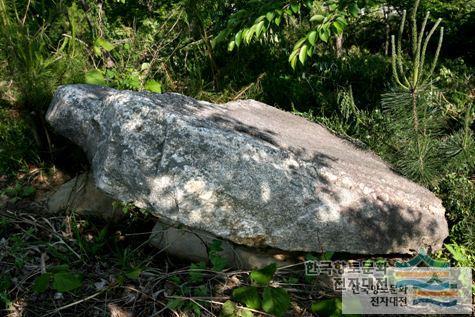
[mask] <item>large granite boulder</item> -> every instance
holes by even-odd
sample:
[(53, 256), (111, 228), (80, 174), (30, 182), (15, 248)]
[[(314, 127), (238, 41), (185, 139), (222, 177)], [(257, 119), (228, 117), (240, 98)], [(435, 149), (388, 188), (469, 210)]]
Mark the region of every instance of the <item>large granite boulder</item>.
[(116, 199), (135, 203), (138, 207), (149, 208), (162, 222), (184, 225), (242, 245), (275, 248), (288, 251), (332, 251), (368, 254), (409, 253), (422, 247), (440, 248), (448, 230), (441, 201), (426, 189), (393, 172), (389, 166), (371, 152), (365, 151), (334, 135), (318, 124), (253, 100), (244, 100), (218, 105), (171, 93), (163, 94), (123, 91), (88, 85), (61, 86), (56, 93), (47, 114), (47, 119), (57, 132), (65, 136), (83, 148), (91, 162), (94, 181), (99, 188)]

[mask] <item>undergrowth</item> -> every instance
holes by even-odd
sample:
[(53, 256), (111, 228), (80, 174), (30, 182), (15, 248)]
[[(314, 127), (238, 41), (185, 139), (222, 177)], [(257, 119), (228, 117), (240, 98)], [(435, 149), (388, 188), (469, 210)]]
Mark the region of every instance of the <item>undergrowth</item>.
[(324, 297), (333, 296), (332, 286), (304, 276), (304, 263), (278, 268), (274, 264), (252, 271), (230, 270), (219, 254), (221, 250), (219, 241), (215, 240), (209, 251), (209, 263), (202, 262), (190, 263), (168, 256), (165, 251), (151, 247), (149, 241), (154, 221), (144, 216), (136, 217), (137, 209), (128, 209), (124, 219), (115, 224), (107, 223), (100, 219), (81, 216), (72, 212), (65, 216), (48, 215), (45, 209), (31, 200), (35, 194), (34, 188), (23, 183), (1, 190), (0, 214), (0, 302), (4, 313), (10, 316), (126, 316), (174, 316), (178, 315), (189, 316), (282, 316), (290, 310), (296, 315), (303, 315), (307, 312), (331, 308), (334, 302), (322, 301)]

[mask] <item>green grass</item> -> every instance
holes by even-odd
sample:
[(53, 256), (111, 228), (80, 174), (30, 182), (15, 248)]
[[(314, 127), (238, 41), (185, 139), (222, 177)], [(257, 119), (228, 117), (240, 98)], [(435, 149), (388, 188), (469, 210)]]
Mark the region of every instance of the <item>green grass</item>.
[(33, 135), (26, 120), (18, 113), (0, 105), (0, 175), (13, 175), (17, 170), (28, 162), (36, 161), (36, 146)]

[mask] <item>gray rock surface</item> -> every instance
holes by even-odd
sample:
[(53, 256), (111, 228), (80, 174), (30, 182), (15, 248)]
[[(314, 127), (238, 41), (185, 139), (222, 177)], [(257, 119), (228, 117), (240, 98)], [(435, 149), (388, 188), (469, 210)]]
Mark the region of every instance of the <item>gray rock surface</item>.
[(244, 100), (218, 105), (196, 100), (179, 94), (155, 94), (143, 92), (119, 91), (113, 89), (87, 85), (69, 85), (58, 88), (47, 114), (47, 119), (57, 132), (65, 136), (83, 148), (90, 159), (96, 186), (116, 199), (134, 203), (139, 207), (148, 208), (164, 222), (182, 224), (246, 246), (267, 246), (289, 251), (331, 251), (367, 254), (409, 253), (422, 247), (440, 248), (448, 230), (441, 201), (426, 189), (396, 174), (383, 161), (373, 154), (356, 148), (319, 125), (305, 119), (252, 100)]
[(59, 213), (66, 210), (73, 210), (79, 214), (99, 216), (110, 221), (119, 221), (123, 216), (123, 212), (114, 206), (115, 200), (98, 189), (95, 185), (93, 177), (90, 173), (84, 173), (77, 176), (60, 186), (47, 198), (47, 211), (53, 213)]
[[(152, 245), (175, 256), (197, 262), (201, 261), (205, 262), (209, 262), (209, 250), (214, 240), (217, 240), (215, 236), (200, 230), (185, 228), (180, 228), (163, 223), (157, 222), (153, 230), (150, 241)], [(296, 263), (297, 259), (296, 255), (287, 253), (274, 249), (259, 249), (237, 245), (226, 240), (221, 240), (217, 239), (221, 242), (221, 250), (218, 255), (226, 261), (227, 265), (234, 268), (243, 269), (248, 269), (261, 268), (272, 263), (277, 263), (278, 266), (290, 265)]]

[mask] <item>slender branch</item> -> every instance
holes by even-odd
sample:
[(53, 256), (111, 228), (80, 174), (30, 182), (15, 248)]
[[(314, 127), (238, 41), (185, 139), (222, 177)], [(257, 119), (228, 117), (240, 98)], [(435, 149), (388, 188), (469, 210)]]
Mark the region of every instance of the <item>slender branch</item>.
[(412, 50), (413, 56), (415, 56), (417, 51), (417, 21), (416, 16), (417, 18), (417, 12), (420, 1), (421, 0), (416, 0), (412, 13), (411, 17), (412, 29)]
[(403, 65), (402, 41), (404, 30), (406, 20), (407, 12), (406, 10), (403, 10), (403, 12), (401, 24), (399, 30), (397, 45), (397, 62), (400, 74), (403, 79), (404, 83), (408, 86), (409, 86), (409, 82), (406, 76), (405, 77), (405, 73)]
[(399, 57), (399, 53), (398, 55), (396, 51), (395, 38), (393, 34), (391, 37), (392, 58), (392, 68), (393, 76), (397, 84), (401, 86), (402, 88), (407, 89), (409, 88), (402, 84), (399, 78), (398, 72), (396, 64), (397, 64), (397, 60)]
[(439, 18), (430, 31), (424, 42), (423, 48), (421, 53), (422, 57), (422, 61), (420, 67), (422, 68), (424, 65), (425, 61), (425, 57), (428, 44), (432, 36), (439, 25), (441, 21), (441, 19)]
[(432, 76), (438, 61), (439, 56), (443, 41), (444, 31), (444, 27), (441, 27), (440, 32), (438, 45), (436, 51), (432, 64), (429, 74), (427, 78), (428, 79), (430, 79)]
[(412, 45), (413, 59), (412, 88), (416, 91), (417, 84), (419, 77), (419, 69), (421, 56), (421, 52), (418, 43), (418, 38), (417, 21), (416, 16), (417, 18), (417, 11), (419, 3), (419, 0), (417, 0), (414, 6), (411, 17), (412, 27)]
[(418, 38), (417, 48), (418, 56), (420, 56), (421, 63), (420, 64), (418, 76), (418, 81), (421, 77), (422, 79), (423, 70), (423, 66), (425, 57), (424, 55), (420, 55), (421, 51), (421, 48), (425, 30), (430, 13), (431, 12), (427, 11), (419, 34), (419, 40)]

